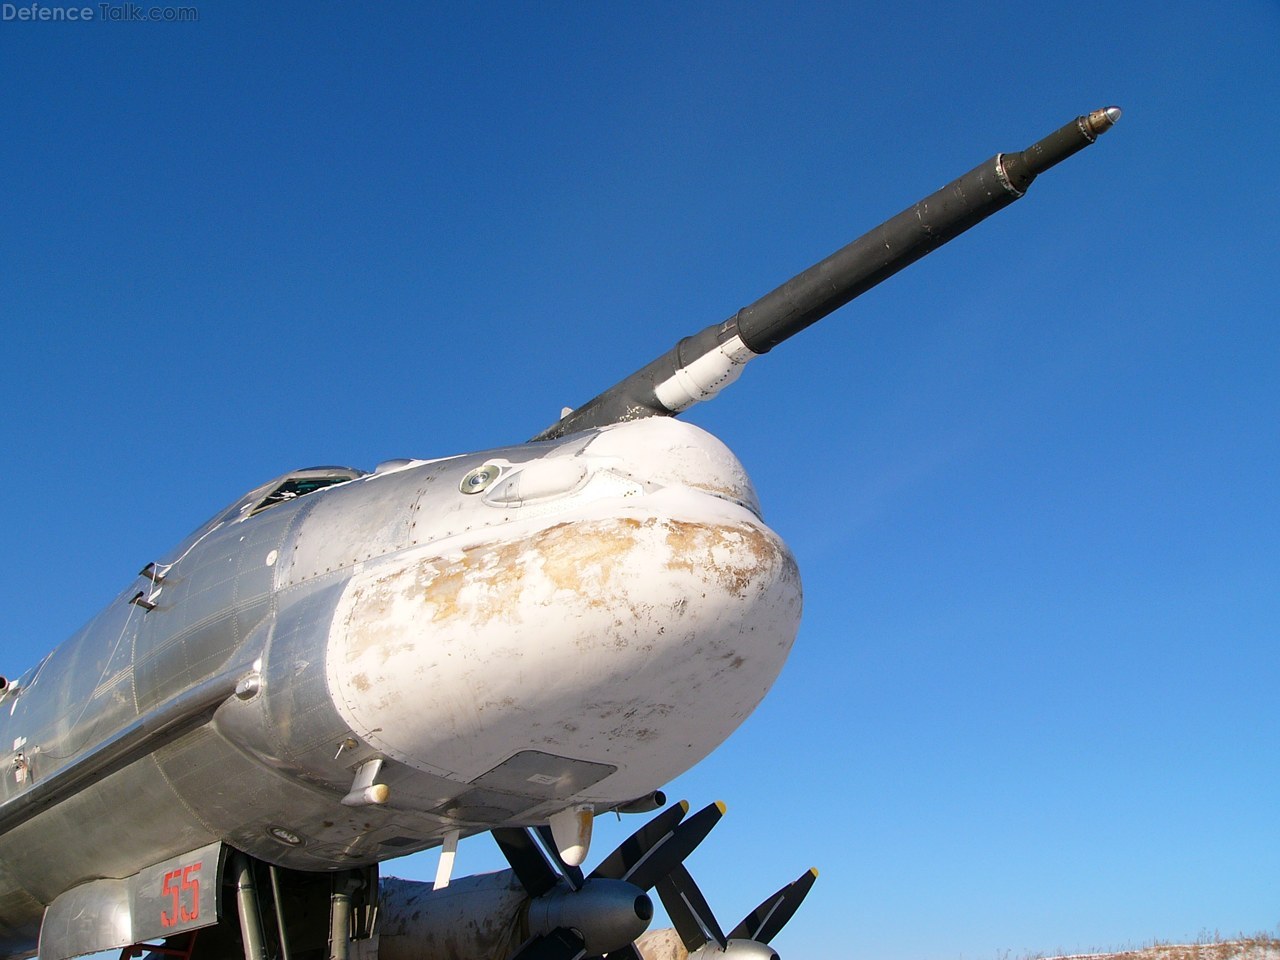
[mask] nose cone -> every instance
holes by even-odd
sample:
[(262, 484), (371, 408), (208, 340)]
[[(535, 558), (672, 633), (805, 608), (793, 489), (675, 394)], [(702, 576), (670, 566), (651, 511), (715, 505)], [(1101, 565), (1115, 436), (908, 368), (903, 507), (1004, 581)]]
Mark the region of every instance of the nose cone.
[[(696, 428), (666, 420), (656, 429), (647, 421), (605, 429), (579, 453), (588, 472), (606, 471), (614, 480), (600, 499), (577, 498), (566, 510), (512, 520), (467, 539), (452, 538), (387, 558), (352, 579), (334, 617), (328, 659), (330, 690), (353, 731), (391, 758), (448, 779), (528, 798), (617, 803), (642, 794), (682, 773), (722, 742), (758, 704), (780, 671), (798, 628), (802, 594), (794, 560), (782, 541), (760, 522), (747, 476), (722, 444)], [(521, 806), (508, 796), (507, 810)]]
[(601, 430), (585, 449), (586, 454), (599, 460), (616, 462), (616, 468), (649, 484), (661, 486), (669, 491), (682, 489), (735, 503), (746, 508), (759, 519), (761, 511), (756, 492), (744, 468), (727, 446), (706, 431), (685, 422), (665, 417), (654, 417), (629, 423), (614, 425)]

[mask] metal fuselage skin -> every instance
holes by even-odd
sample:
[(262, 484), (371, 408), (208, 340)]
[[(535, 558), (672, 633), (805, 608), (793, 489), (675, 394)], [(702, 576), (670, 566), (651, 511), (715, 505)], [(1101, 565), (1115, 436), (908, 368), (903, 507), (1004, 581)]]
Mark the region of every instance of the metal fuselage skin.
[[(8, 825), (0, 837), (0, 956), (32, 950), (43, 908), (64, 891), (95, 877), (121, 877), (218, 839), (263, 860), (296, 869), (329, 870), (379, 861), (435, 845), (448, 833), (539, 822), (572, 805), (591, 804), (598, 813), (649, 793), (704, 758), (746, 718), (778, 676), (796, 634), (801, 604), (799, 578), (788, 548), (762, 523), (752, 487), (739, 463), (719, 441), (687, 423), (656, 417), (531, 444), (434, 461), (411, 461), (263, 507), (282, 481), (252, 491), (157, 563), (161, 582), (140, 577), (86, 627), (18, 681), (0, 702), (0, 744), (7, 750), (0, 787), (0, 818), (23, 802), (23, 794), (77, 767), (92, 769), (105, 744), (218, 683), (240, 691), (216, 700), (200, 721), (151, 739), (142, 755), (101, 767), (83, 786)], [(386, 802), (343, 805), (362, 763), (379, 758)]]

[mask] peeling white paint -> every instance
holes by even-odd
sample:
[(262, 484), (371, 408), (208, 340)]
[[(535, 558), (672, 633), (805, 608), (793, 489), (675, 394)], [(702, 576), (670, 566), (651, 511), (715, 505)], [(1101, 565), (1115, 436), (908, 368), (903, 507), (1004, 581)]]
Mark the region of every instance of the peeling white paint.
[(780, 672), (798, 627), (802, 591), (790, 551), (742, 502), (755, 499), (741, 466), (716, 439), (689, 425), (655, 427), (644, 421), (603, 430), (581, 455), (597, 461), (594, 476), (633, 477), (631, 495), (575, 498), (565, 509), (518, 515), (499, 529), (487, 524), (369, 563), (348, 582), (333, 621), (326, 666), (337, 709), (355, 733), (390, 758), (437, 775), (469, 782), (525, 749), (614, 766), (617, 772), (567, 801), (606, 804), (627, 800), (677, 776), (717, 747), (757, 705)]
[(697, 403), (715, 397), (724, 387), (738, 379), (746, 363), (758, 355), (747, 347), (740, 337), (736, 335), (715, 349), (696, 358), (686, 366), (676, 370), (672, 376), (655, 387), (654, 394), (667, 410), (680, 412)]

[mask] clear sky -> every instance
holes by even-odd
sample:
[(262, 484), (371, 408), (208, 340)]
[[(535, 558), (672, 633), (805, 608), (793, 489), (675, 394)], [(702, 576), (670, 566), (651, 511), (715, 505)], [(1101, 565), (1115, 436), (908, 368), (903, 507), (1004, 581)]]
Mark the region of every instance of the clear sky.
[[(769, 523), (793, 546), (806, 584), (806, 615), (791, 661), (763, 706), (718, 753), (668, 789), (698, 805), (723, 797), (730, 813), (689, 863), (726, 925), (812, 863), (823, 873), (806, 907), (775, 943), (785, 957), (968, 960), (1280, 928), (1280, 604), (1276, 163), (1280, 150), (1280, 6), (1273, 2), (502, 4), (195, 2), (196, 23), (86, 22), (0, 21), (0, 255), (3, 583), (0, 672), (17, 675), (86, 620), (148, 562), (245, 490), (296, 466), (453, 454), (522, 440), (616, 379), (1000, 150), (1019, 150), (1082, 112), (1116, 103), (1126, 116), (1101, 142), (1043, 177), (1024, 200), (754, 365), (728, 393), (690, 415), (737, 451), (756, 481)], [(498, 867), (491, 842), (463, 843), (460, 872)], [(596, 855), (639, 822), (601, 826)], [(430, 877), (432, 854), (388, 871)]]

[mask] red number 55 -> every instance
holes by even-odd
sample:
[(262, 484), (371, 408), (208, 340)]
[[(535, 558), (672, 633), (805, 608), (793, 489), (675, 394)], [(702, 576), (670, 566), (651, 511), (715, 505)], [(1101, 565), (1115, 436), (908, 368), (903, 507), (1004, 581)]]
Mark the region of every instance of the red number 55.
[(170, 899), (170, 909), (162, 910), (160, 919), (162, 928), (170, 928), (184, 922), (199, 919), (199, 872), (202, 866), (201, 861), (193, 864), (166, 872), (162, 879), (161, 895)]

